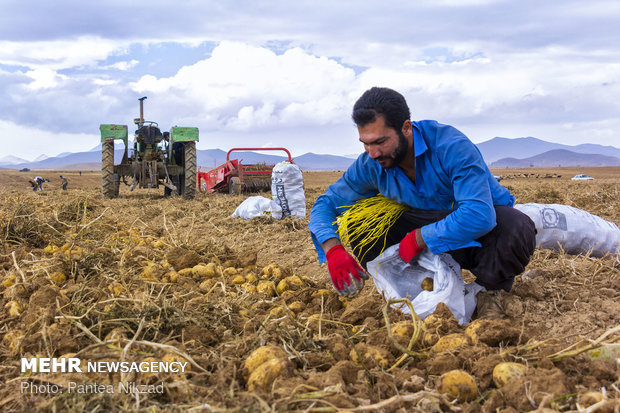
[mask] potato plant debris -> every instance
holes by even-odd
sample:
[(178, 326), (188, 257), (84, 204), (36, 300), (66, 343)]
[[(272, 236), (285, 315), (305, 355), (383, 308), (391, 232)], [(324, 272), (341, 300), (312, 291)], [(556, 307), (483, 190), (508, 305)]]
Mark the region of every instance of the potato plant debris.
[[(246, 221), (229, 217), (246, 196), (226, 194), (199, 194), (195, 199), (169, 198), (148, 189), (138, 194), (121, 191), (119, 199), (102, 199), (98, 173), (61, 171), (72, 182), (71, 190), (62, 191), (51, 184), (42, 192), (32, 192), (17, 171), (2, 170), (0, 174), (0, 408), (4, 412), (38, 411), (219, 412), (364, 412), (619, 411), (619, 362), (598, 349), (620, 342), (620, 256), (609, 254), (601, 258), (537, 249), (525, 272), (517, 277), (512, 293), (501, 293), (506, 320), (478, 320), (461, 327), (444, 304), (423, 321), (387, 306), (369, 279), (360, 295), (347, 298), (338, 296), (330, 282), (326, 266), (318, 264), (305, 220), (259, 218)], [(516, 176), (501, 183), (509, 186), (519, 202), (554, 202), (573, 206), (620, 224), (620, 168), (585, 169), (597, 179), (586, 186), (566, 178), (547, 180)], [(20, 358), (77, 358), (82, 362), (187, 362), (184, 372), (21, 372)], [(307, 209), (342, 172), (304, 172)], [(563, 178), (584, 171), (565, 168)], [(134, 391), (117, 391), (128, 383)], [(467, 283), (472, 275), (462, 271)], [(554, 171), (539, 170), (541, 176)]]

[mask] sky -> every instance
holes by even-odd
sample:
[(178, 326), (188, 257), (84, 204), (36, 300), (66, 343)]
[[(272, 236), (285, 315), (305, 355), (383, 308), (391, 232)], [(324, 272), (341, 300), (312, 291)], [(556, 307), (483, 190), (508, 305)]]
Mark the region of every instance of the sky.
[(1, 0), (0, 15), (0, 158), (10, 155), (25, 159), (91, 150), (100, 143), (99, 124), (106, 123), (126, 124), (133, 134), (133, 119), (139, 116), (139, 98), (145, 95), (144, 114), (164, 131), (174, 126), (198, 126), (200, 133), (199, 149), (246, 147), (286, 147), (296, 156), (309, 152), (350, 156), (363, 151), (350, 115), (353, 104), (364, 91), (373, 86), (391, 87), (405, 95), (414, 120), (433, 119), (456, 127), (477, 144), (499, 136), (509, 138), (529, 137), (570, 145), (586, 143), (620, 146), (620, 3), (616, 0), (410, 0), (406, 1), (300, 0), (274, 1), (152, 0), (148, 1), (104, 0)]

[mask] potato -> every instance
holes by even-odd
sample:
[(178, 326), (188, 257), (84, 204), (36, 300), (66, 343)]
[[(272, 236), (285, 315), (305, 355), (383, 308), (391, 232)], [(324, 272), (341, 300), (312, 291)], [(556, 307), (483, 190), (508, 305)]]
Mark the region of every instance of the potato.
[(295, 275), (291, 275), (293, 276), (289, 276), (284, 279), (288, 284), (290, 289), (293, 290), (297, 290), (304, 287), (305, 285), (304, 283), (299, 276)]
[[(429, 315), (425, 318), (423, 322), (425, 330), (431, 332), (442, 335), (454, 330), (458, 326), (458, 322), (451, 313), (448, 317), (441, 316), (434, 313)], [(440, 305), (443, 306), (443, 302), (438, 304), (437, 309)]]
[(470, 338), (473, 345), (477, 345), (480, 341), (480, 337), (484, 332), (486, 330), (494, 327), (492, 323), (496, 320), (476, 319), (471, 322), (467, 327), (465, 331), (465, 335), (466, 335)]
[(21, 330), (11, 330), (6, 333), (2, 339), (2, 344), (12, 352), (16, 352), (21, 346), (22, 341), (25, 335)]
[(438, 334), (430, 332), (425, 332), (422, 339), (422, 344), (426, 347), (431, 347), (437, 343), (440, 337)]
[(300, 301), (297, 301), (293, 302), (288, 305), (289, 309), (295, 313), (296, 314), (298, 314), (304, 310), (306, 306), (305, 303), (304, 303)]
[(527, 366), (523, 364), (512, 362), (503, 362), (498, 364), (494, 367), (492, 377), (493, 377), (493, 381), (498, 388), (502, 387), (506, 383), (516, 378), (522, 377), (527, 372)]
[(280, 267), (276, 264), (270, 264), (268, 265), (262, 269), (262, 278), (274, 278), (279, 280), (283, 278), (284, 275)]
[(56, 284), (61, 284), (66, 281), (66, 277), (65, 274), (60, 271), (56, 271), (51, 274), (50, 275), (50, 280)]
[(276, 293), (279, 295), (290, 289), (290, 286), (286, 279), (280, 280), (276, 287)]
[(274, 296), (276, 293), (276, 289), (275, 284), (271, 281), (270, 281), (263, 280), (258, 283), (257, 287), (257, 292), (264, 294), (268, 296)]
[(208, 279), (204, 281), (199, 285), (199, 289), (204, 292), (209, 292), (217, 282), (216, 280), (212, 279)]
[(287, 311), (282, 307), (275, 307), (271, 309), (269, 313), (272, 318), (279, 318), (284, 317), (287, 315)]
[(312, 293), (312, 297), (325, 297), (329, 296), (330, 292), (328, 289), (318, 289)]
[(156, 240), (152, 243), (152, 246), (155, 248), (164, 248), (166, 244), (164, 242), (161, 238)]
[(238, 275), (233, 278), (232, 283), (238, 285), (244, 284), (246, 281), (245, 277), (241, 275)]
[(276, 288), (278, 295), (280, 295), (289, 290), (298, 290), (304, 286), (303, 282), (298, 276), (294, 275), (285, 278), (281, 280), (278, 284)]
[(84, 255), (84, 252), (82, 248), (76, 245), (72, 246), (69, 245), (71, 244), (66, 244), (61, 248), (64, 253), (67, 260), (69, 260), (78, 261), (82, 259)]
[(253, 351), (244, 362), (244, 367), (249, 375), (253, 372), (262, 364), (269, 360), (274, 359), (287, 359), (288, 355), (283, 349), (277, 346), (273, 345), (268, 345), (257, 348)]
[(387, 369), (393, 361), (393, 358), (390, 352), (385, 348), (359, 343), (350, 352), (350, 359), (355, 363), (361, 365), (366, 365), (369, 367), (379, 367), (383, 369)]
[(5, 309), (7, 309), (10, 316), (13, 317), (19, 316), (23, 311), (23, 307), (21, 305), (18, 301), (10, 301), (5, 305)]
[(427, 277), (422, 281), (421, 286), (422, 289), (428, 291), (433, 291), (434, 286), (434, 282), (433, 278)]
[(59, 249), (60, 248), (53, 244), (50, 244), (44, 248), (44, 252), (47, 254), (53, 255), (54, 254), (59, 250)]
[(12, 274), (9, 274), (3, 279), (2, 284), (5, 288), (9, 288), (16, 284), (17, 278), (16, 280), (16, 275)]
[(223, 270), (223, 274), (226, 276), (234, 276), (238, 274), (238, 270), (236, 268), (232, 267), (228, 267)]
[(216, 270), (216, 266), (213, 262), (208, 264), (198, 264), (192, 268), (192, 272), (195, 278), (214, 278), (217, 274)]
[(161, 268), (156, 264), (151, 262), (149, 262), (145, 268), (144, 268), (139, 277), (143, 280), (148, 281), (158, 281), (158, 278), (161, 272)]
[(468, 337), (463, 334), (459, 333), (454, 333), (444, 336), (440, 337), (438, 341), (431, 347), (431, 351), (437, 353), (456, 350), (458, 348), (462, 346), (466, 346), (470, 345), (470, 341)]
[(397, 342), (404, 347), (408, 346), (410, 340), (415, 330), (413, 323), (410, 321), (402, 321), (394, 324), (391, 328), (392, 335)]
[(287, 359), (279, 358), (273, 358), (263, 363), (254, 370), (250, 375), (248, 379), (248, 391), (254, 391), (259, 390), (268, 391), (271, 386), (277, 377), (284, 376), (289, 376), (291, 368), (289, 361)]
[(468, 373), (466, 371), (457, 369), (448, 372), (440, 376), (439, 382), (437, 388), (438, 391), (443, 394), (447, 393), (457, 398), (460, 402), (464, 402), (473, 400), (477, 397), (478, 389), (476, 383), (473, 377)]
[(249, 273), (245, 275), (245, 278), (246, 282), (250, 283), (254, 283), (258, 280), (256, 275), (253, 273)]

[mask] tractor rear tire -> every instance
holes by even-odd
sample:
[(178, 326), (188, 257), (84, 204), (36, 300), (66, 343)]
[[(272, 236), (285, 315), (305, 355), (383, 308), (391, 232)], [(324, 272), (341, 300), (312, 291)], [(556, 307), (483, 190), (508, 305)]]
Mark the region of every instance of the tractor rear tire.
[(118, 191), (116, 190), (114, 168), (114, 141), (102, 142), (102, 160), (101, 164), (102, 172), (102, 192), (103, 198), (114, 198), (118, 195)]
[(195, 197), (197, 181), (197, 172), (196, 145), (194, 141), (184, 143), (184, 174), (183, 197), (187, 199), (192, 199)]

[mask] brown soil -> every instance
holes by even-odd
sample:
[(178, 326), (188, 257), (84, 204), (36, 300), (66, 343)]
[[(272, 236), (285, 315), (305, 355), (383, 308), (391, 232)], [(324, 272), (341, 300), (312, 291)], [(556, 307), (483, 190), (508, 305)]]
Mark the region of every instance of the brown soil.
[[(457, 411), (474, 412), (577, 411), (607, 411), (620, 410), (619, 363), (612, 358), (594, 360), (588, 348), (613, 347), (620, 339), (620, 257), (616, 254), (598, 258), (569, 255), (553, 250), (537, 250), (525, 273), (517, 277), (513, 292), (501, 295), (508, 319), (458, 325), (443, 305), (423, 323), (390, 308), (384, 313), (385, 303), (368, 280), (362, 293), (353, 298), (340, 298), (332, 288), (325, 265), (318, 265), (305, 220), (236, 219), (229, 216), (248, 195), (200, 194), (193, 200), (163, 197), (163, 189), (128, 192), (123, 186), (119, 199), (101, 200), (99, 172), (56, 171), (41, 175), (51, 179), (42, 192), (33, 192), (27, 182), (33, 173), (2, 170), (0, 180), (0, 411), (320, 411)], [(620, 168), (569, 168), (550, 170), (496, 170), (520, 202), (558, 203), (575, 206), (620, 225)], [(20, 373), (20, 357), (57, 357), (75, 353), (83, 362), (108, 360), (139, 361), (179, 360), (191, 362), (191, 369), (182, 373)], [(473, 376), (477, 389), (474, 398), (438, 393), (441, 375), (457, 368)], [(275, 362), (258, 377), (249, 375), (244, 364), (251, 352), (264, 345), (278, 345), (286, 354), (286, 362)], [(306, 172), (305, 179), (307, 209), (341, 172)], [(527, 365), (526, 374), (498, 386), (492, 378), (494, 367), (505, 360)], [(163, 393), (124, 394), (117, 391), (118, 382), (163, 386)], [(458, 334), (460, 345), (445, 351), (430, 350), (440, 337)], [(70, 390), (71, 383), (112, 385), (114, 393)], [(58, 394), (23, 391), (24, 383), (58, 387)], [(598, 179), (587, 182), (572, 182), (569, 177), (584, 172)], [(60, 191), (59, 174), (69, 177), (69, 191)], [(420, 337), (407, 349), (412, 334)]]

